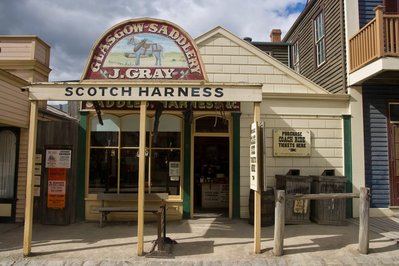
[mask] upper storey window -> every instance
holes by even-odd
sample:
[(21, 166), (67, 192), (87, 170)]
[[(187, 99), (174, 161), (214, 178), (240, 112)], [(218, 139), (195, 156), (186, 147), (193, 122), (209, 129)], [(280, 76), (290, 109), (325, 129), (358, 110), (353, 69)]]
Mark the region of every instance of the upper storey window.
[(298, 41), (296, 41), (292, 46), (292, 51), (293, 65), (293, 69), (297, 72), (299, 73), (299, 48)]
[(325, 36), (324, 17), (323, 12), (320, 12), (314, 20), (315, 41), (316, 51), (316, 58), (317, 66), (319, 66), (325, 62)]

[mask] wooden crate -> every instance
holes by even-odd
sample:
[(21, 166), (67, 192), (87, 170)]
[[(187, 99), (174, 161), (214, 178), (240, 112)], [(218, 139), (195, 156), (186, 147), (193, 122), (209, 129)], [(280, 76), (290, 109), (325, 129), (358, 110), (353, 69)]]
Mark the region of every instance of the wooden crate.
[[(307, 176), (293, 175), (276, 175), (276, 190), (285, 190), (285, 195), (306, 194), (310, 194), (311, 190), (311, 185), (312, 177)], [(286, 198), (285, 211), (285, 224), (305, 224), (310, 223), (310, 207), (309, 200), (295, 200)]]
[[(319, 224), (334, 225), (344, 225), (346, 217), (346, 199), (330, 199), (328, 200), (313, 200), (311, 204), (311, 219)], [(312, 187), (311, 191), (315, 194), (324, 193), (344, 193), (346, 189), (346, 176), (312, 176)]]

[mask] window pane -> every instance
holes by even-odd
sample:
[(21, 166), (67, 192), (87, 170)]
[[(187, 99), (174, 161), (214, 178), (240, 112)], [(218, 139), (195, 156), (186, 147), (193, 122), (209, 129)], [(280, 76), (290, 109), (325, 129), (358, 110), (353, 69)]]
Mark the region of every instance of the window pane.
[(91, 121), (91, 131), (115, 131), (115, 132), (119, 131), (119, 125), (120, 123), (119, 118), (113, 115), (111, 115), (105, 114), (101, 116), (103, 123), (103, 125), (100, 124), (97, 116), (93, 117)]
[(196, 123), (195, 127), (197, 132), (219, 132), (217, 133), (224, 132), (228, 132), (228, 120), (218, 117), (208, 116), (210, 117), (205, 117), (197, 119), (195, 123)]
[(153, 135), (153, 144), (152, 146), (156, 148), (180, 148), (180, 133), (178, 132), (159, 132)]
[(14, 191), (15, 173), (17, 140), (16, 136), (13, 131), (7, 130), (3, 130), (5, 131), (0, 131), (0, 198), (14, 198)]
[(91, 132), (91, 146), (118, 146), (118, 132)]
[(390, 121), (393, 122), (398, 122), (399, 120), (399, 104), (390, 104), (389, 107), (390, 111), (389, 109), (390, 115)]
[(90, 154), (90, 162), (89, 185), (89, 193), (104, 192), (117, 192), (117, 180), (118, 172), (117, 174), (118, 164), (118, 149), (91, 149)]
[(138, 149), (121, 149), (121, 155), (120, 159), (121, 163), (120, 168), (120, 192), (124, 193), (127, 192), (133, 193), (137, 193), (138, 189), (138, 159), (137, 155), (138, 153)]
[(167, 192), (171, 195), (180, 195), (180, 172), (178, 176), (170, 176), (169, 173), (171, 162), (180, 162), (180, 151), (176, 150), (171, 150), (152, 150), (151, 175), (151, 182), (152, 186), (151, 191), (154, 192)]

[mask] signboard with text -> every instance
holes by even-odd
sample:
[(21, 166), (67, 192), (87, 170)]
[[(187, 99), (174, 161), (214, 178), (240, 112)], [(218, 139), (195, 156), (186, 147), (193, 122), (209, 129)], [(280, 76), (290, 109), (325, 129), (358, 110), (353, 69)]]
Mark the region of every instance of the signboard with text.
[(203, 66), (199, 51), (194, 40), (182, 29), (176, 25), (168, 21), (152, 19), (131, 19), (116, 25), (103, 34), (96, 43), (90, 56), (82, 79), (107, 79), (130, 80), (141, 79), (186, 80), (206, 80)]
[(295, 156), (299, 157), (303, 156), (304, 157), (311, 156), (311, 134), (310, 130), (281, 130), (273, 129), (273, 156)]
[(261, 191), (261, 183), (262, 161), (262, 151), (260, 143), (260, 137), (261, 137), (260, 133), (260, 129), (259, 124), (255, 122), (251, 124), (250, 141), (250, 189), (257, 191)]

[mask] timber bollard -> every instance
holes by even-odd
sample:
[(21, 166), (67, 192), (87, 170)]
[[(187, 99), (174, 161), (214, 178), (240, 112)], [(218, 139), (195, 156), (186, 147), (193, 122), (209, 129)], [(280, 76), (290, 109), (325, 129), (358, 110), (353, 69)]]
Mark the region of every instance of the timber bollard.
[(274, 247), (273, 252), (275, 256), (282, 256), (283, 254), (284, 235), (285, 223), (285, 191), (283, 190), (278, 190), (277, 193), (276, 201), (275, 206), (275, 218), (274, 243)]
[(360, 253), (363, 254), (368, 254), (369, 244), (369, 218), (370, 196), (370, 189), (368, 188), (360, 188), (360, 195), (359, 216), (359, 244), (358, 248)]

